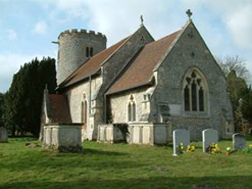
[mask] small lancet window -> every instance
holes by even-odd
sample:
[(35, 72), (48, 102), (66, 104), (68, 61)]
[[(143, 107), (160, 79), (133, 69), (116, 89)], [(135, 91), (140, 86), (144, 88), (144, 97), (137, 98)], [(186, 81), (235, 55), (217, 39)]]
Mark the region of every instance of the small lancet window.
[(132, 121), (131, 107), (131, 104), (129, 102), (128, 107), (128, 121)]
[(136, 121), (136, 105), (133, 95), (131, 95), (129, 99), (128, 110), (128, 121)]
[(206, 102), (207, 104), (206, 96), (207, 96), (206, 92), (207, 90), (206, 89), (207, 85), (205, 80), (204, 77), (195, 70), (193, 70), (193, 71), (187, 74), (184, 81), (184, 87), (183, 91), (184, 95), (184, 110), (187, 111), (199, 111), (203, 112), (206, 111)]

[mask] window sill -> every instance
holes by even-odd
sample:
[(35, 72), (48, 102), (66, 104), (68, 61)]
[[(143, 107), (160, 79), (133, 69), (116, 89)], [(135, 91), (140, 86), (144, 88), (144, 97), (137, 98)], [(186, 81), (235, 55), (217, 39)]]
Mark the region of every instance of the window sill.
[(208, 113), (208, 112), (203, 111), (205, 112), (195, 111), (185, 111), (184, 114), (185, 117), (200, 117), (209, 118), (210, 117)]

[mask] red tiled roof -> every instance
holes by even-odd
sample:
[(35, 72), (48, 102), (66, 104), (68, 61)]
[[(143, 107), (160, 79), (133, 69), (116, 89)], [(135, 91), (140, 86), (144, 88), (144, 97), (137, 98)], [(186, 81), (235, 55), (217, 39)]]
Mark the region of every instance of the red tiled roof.
[(159, 40), (146, 45), (139, 53), (136, 58), (134, 58), (130, 64), (130, 65), (126, 70), (111, 87), (106, 94), (110, 94), (122, 91), (129, 89), (147, 84), (148, 84), (153, 76), (153, 70), (157, 64), (162, 58), (165, 54), (171, 44), (177, 36), (179, 34), (180, 30), (176, 32)]
[(95, 55), (89, 59), (67, 79), (63, 83), (63, 87), (69, 86), (77, 82), (82, 80), (95, 73), (99, 70), (103, 62), (107, 59), (124, 43), (129, 37), (127, 37), (109, 48), (106, 49)]
[(50, 94), (49, 96), (50, 104), (50, 108), (52, 116), (52, 122), (59, 123), (69, 123), (73, 122), (71, 120), (70, 113), (68, 105), (67, 99), (64, 95), (54, 94)]

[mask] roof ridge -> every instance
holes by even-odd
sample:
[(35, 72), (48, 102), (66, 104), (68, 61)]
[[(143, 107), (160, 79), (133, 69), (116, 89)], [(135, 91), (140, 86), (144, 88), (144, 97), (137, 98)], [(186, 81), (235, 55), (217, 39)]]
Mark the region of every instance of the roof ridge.
[[(154, 42), (162, 41), (163, 40), (167, 38), (172, 36), (181, 31), (181, 29), (178, 30), (170, 34), (159, 39), (155, 41)], [(148, 43), (147, 45), (149, 45)], [(152, 43), (153, 43), (153, 42), (152, 42)]]
[[(112, 56), (114, 55), (112, 54), (115, 54), (126, 42), (130, 40), (133, 35), (134, 37), (134, 34), (138, 32), (140, 29), (144, 28), (148, 31), (146, 27), (143, 25), (141, 25), (135, 32), (128, 36), (129, 37), (123, 38), (126, 40), (111, 54), (101, 65), (105, 64), (106, 61)], [(150, 35), (153, 39), (155, 41), (153, 37)], [(120, 42), (123, 41), (122, 39)]]

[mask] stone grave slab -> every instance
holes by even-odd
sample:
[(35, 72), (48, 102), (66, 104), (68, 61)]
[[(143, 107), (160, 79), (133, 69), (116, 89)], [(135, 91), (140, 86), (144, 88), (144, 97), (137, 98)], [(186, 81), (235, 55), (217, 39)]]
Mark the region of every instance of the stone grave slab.
[(184, 148), (188, 148), (187, 147), (190, 143), (190, 135), (189, 131), (188, 131), (184, 129), (178, 129), (173, 131), (173, 156), (175, 156), (179, 155), (178, 148), (178, 147), (182, 142), (184, 147)]
[(203, 141), (203, 152), (205, 153), (207, 152), (207, 148), (213, 143), (217, 144), (218, 142), (218, 131), (213, 129), (207, 129), (202, 131)]
[(232, 135), (233, 142), (233, 146), (234, 150), (241, 150), (245, 148), (246, 146), (246, 140), (245, 136), (239, 133), (236, 133)]

